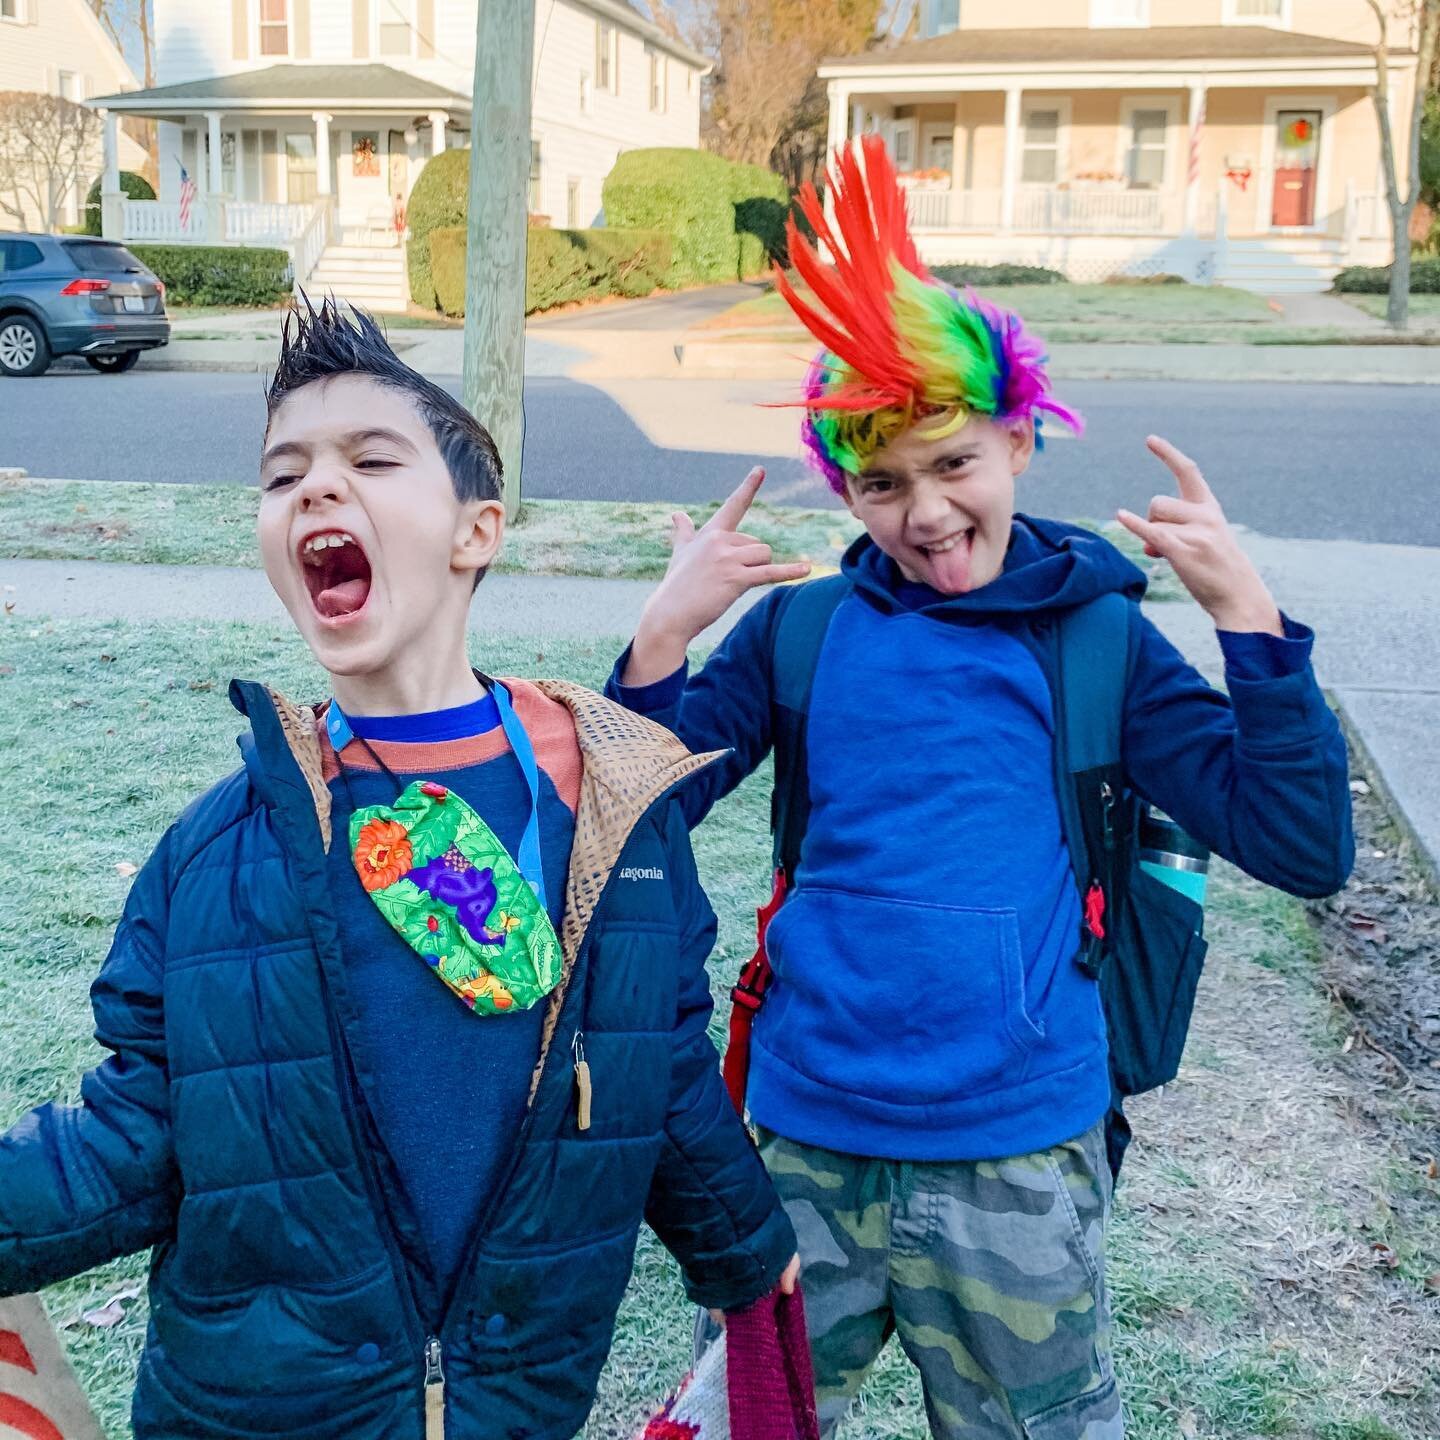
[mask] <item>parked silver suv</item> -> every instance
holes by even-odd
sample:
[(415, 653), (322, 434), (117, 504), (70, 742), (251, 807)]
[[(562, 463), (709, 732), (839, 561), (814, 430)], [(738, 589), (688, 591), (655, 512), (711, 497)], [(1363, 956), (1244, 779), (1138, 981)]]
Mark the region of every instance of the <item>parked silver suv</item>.
[(0, 233), (0, 377), (40, 376), (57, 356), (82, 355), (95, 370), (108, 374), (123, 373), (135, 364), (142, 350), (169, 344), (170, 323), (164, 309), (164, 284), (120, 243), (90, 237)]

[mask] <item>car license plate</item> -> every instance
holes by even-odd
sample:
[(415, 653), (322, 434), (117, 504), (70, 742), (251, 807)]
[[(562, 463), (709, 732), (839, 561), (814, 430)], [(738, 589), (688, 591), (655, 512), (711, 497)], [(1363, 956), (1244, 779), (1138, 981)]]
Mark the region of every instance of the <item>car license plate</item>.
[(135, 295), (128, 295), (123, 297), (125, 311), (131, 313), (143, 313), (145, 308), (145, 301), (143, 296)]

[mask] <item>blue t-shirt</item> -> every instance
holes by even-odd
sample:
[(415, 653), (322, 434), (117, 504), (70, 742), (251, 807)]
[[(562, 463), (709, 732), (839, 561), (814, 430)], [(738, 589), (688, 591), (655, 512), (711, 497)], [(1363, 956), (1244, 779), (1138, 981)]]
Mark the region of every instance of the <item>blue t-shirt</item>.
[[(439, 1296), (448, 1294), (519, 1132), (540, 1047), (546, 1000), (521, 1013), (487, 1016), (471, 1012), (385, 920), (353, 869), (350, 824), (352, 808), (393, 803), (396, 789), (357, 740), (345, 746), (343, 775), (336, 773), (332, 750), (326, 751), (335, 838), (328, 861), (350, 1000), (347, 1036), (365, 1080), (365, 1098), (419, 1223)], [(382, 719), (347, 717), (404, 786), (417, 778), (434, 779), (468, 802), (515, 858), (530, 812), (530, 795), (519, 764), (507, 745), (492, 698), (434, 714)], [(579, 760), (570, 713), (525, 684), (507, 683), (534, 746), (540, 770), (541, 847), (550, 919), (560, 929), (573, 834)]]

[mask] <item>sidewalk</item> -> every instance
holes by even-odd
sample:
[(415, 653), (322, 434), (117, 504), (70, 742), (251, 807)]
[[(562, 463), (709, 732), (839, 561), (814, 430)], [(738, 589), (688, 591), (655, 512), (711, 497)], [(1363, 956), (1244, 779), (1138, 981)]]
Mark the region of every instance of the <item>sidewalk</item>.
[[(1433, 870), (1440, 875), (1440, 624), (1440, 549), (1276, 539), (1242, 531), (1243, 542), (1286, 610), (1317, 630), (1316, 667), (1322, 682), (1338, 700), (1348, 726)], [(284, 613), (260, 570), (122, 565), (102, 563), (0, 560), (0, 586), (14, 610), (9, 623), (24, 625), (47, 618), (122, 618), (126, 621), (225, 620), (284, 623)], [(652, 583), (563, 577), (494, 575), (477, 592), (472, 627), (477, 634), (625, 638), (632, 633)], [(1147, 606), (1150, 616), (1183, 653), (1213, 679), (1222, 671), (1213, 628), (1198, 606), (1174, 603)], [(700, 641), (713, 645), (740, 616), (738, 606)]]

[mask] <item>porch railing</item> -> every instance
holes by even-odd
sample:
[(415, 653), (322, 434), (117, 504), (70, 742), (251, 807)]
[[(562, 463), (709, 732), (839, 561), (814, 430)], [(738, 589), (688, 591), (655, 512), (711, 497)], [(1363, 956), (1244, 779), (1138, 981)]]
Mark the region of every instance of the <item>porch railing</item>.
[[(1162, 191), (1061, 189), (1057, 187), (1017, 187), (1014, 193), (1013, 231), (1052, 234), (1178, 234), (1184, 228), (1184, 199), (1182, 194)], [(1001, 226), (1004, 203), (1003, 193), (998, 190), (911, 190), (907, 195), (912, 224), (918, 229), (993, 231)]]
[(286, 247), (295, 242), (311, 223), (314, 206), (273, 203), (238, 202), (222, 198), (197, 196), (184, 215), (179, 202), (129, 200), (123, 201), (123, 239), (165, 243), (264, 244)]
[(211, 210), (199, 197), (192, 202), (186, 214), (178, 202), (133, 200), (128, 198), (123, 201), (123, 239), (155, 243), (209, 243)]
[(308, 282), (330, 240), (334, 224), (335, 208), (333, 198), (319, 198), (314, 204), (306, 224), (291, 245), (292, 264), (294, 283), (297, 289)]

